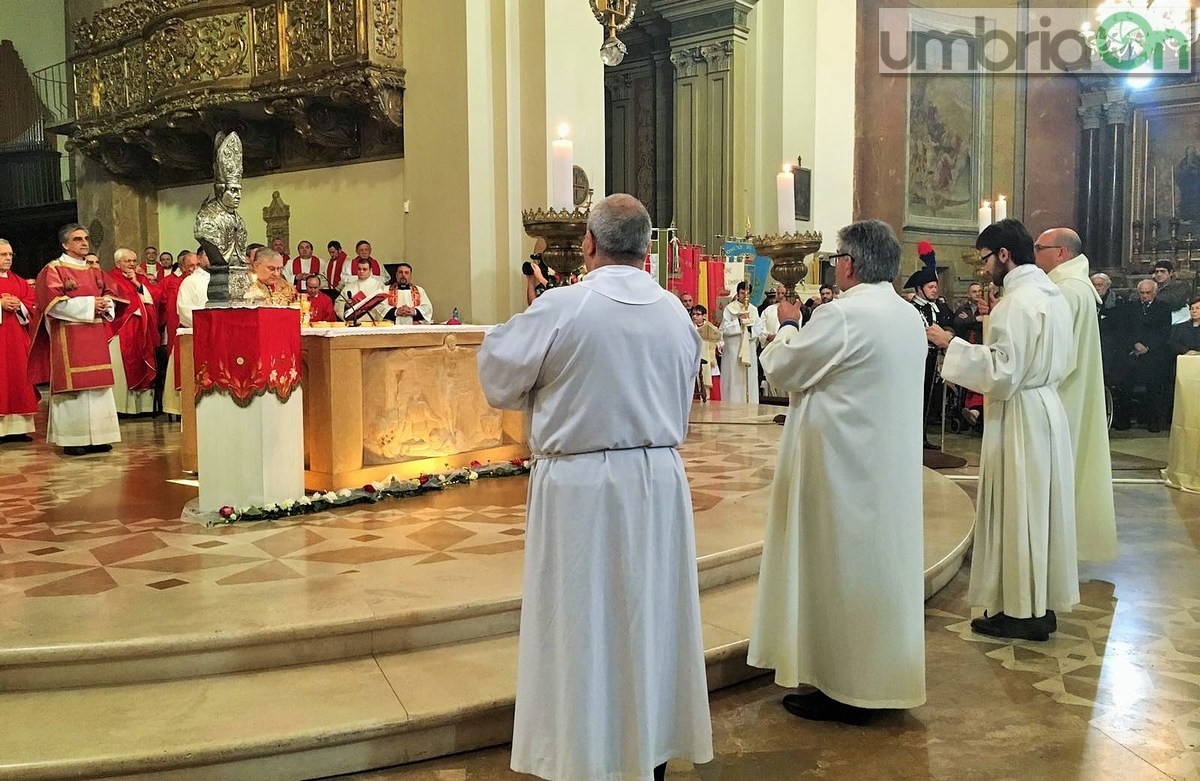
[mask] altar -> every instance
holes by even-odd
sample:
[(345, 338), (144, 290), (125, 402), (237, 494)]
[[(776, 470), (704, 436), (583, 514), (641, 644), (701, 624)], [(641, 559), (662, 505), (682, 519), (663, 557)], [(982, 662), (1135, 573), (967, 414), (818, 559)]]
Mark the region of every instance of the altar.
[[(469, 465), (473, 461), (485, 463), (528, 457), (523, 413), (492, 409), (486, 402), (478, 379), (477, 354), (488, 326), (391, 326), (380, 327), (301, 329), (305, 484), (307, 490), (333, 490), (356, 487), (394, 475), (403, 479)], [(196, 422), (191, 330), (179, 331), (182, 384), (183, 471), (197, 471)]]

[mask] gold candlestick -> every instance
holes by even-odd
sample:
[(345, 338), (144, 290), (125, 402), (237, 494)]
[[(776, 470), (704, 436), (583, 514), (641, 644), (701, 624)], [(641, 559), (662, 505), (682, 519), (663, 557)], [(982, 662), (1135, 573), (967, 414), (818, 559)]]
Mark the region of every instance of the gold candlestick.
[(754, 246), (757, 254), (771, 259), (770, 275), (786, 287), (788, 299), (793, 302), (797, 301), (796, 285), (806, 278), (808, 269), (805, 259), (819, 250), (823, 240), (819, 231), (778, 235), (754, 236), (749, 238), (750, 243)]
[(583, 264), (582, 241), (585, 234), (590, 210), (590, 203), (572, 210), (542, 209), (526, 210), (522, 212), (524, 228), (528, 236), (544, 239), (546, 246), (542, 253), (542, 260), (565, 280)]

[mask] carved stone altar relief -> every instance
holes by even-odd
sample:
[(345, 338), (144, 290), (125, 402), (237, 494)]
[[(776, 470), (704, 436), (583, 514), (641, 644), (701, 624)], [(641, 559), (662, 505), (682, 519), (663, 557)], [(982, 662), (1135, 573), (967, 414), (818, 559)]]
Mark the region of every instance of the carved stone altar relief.
[(439, 347), (370, 351), (363, 356), (363, 466), (387, 464), (405, 460), (448, 455), (499, 446), (505, 441), (502, 413), (488, 406), (477, 379), (477, 346), (460, 347), (451, 333)]

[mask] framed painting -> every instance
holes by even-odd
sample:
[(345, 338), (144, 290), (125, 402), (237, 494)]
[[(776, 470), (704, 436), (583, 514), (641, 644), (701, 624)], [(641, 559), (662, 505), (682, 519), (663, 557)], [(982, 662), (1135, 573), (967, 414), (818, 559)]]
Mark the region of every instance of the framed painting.
[(798, 156), (797, 165), (792, 171), (794, 178), (795, 219), (799, 222), (810, 222), (812, 218), (812, 170), (802, 166), (802, 159)]
[[(909, 75), (906, 129), (906, 162), (905, 227), (974, 233), (977, 228), (977, 210), (986, 190), (984, 167), (990, 136), (984, 75), (964, 73), (960, 75)], [(955, 56), (973, 57), (977, 41), (962, 42), (954, 48)], [(914, 31), (921, 44), (943, 36), (939, 30), (931, 29)]]

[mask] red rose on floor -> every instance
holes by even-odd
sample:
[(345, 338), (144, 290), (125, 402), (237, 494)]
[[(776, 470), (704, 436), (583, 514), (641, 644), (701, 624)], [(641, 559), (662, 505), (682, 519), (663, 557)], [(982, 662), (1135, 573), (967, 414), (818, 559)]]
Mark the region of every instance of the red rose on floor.
[(510, 460), (511, 465), (519, 467), (523, 465), (523, 459), (518, 458)]
[(229, 518), (234, 512), (234, 508), (230, 506), (224, 506), (220, 508), (219, 513), (220, 517), (225, 518)]
[(481, 462), (477, 461), (478, 460), (474, 460), (470, 462), (470, 467), (473, 469), (477, 469), (482, 466)]
[(376, 488), (370, 484), (365, 484), (362, 489), (368, 496), (373, 495), (377, 492)]
[(424, 485), (429, 482), (430, 478), (428, 475), (421, 475), (417, 478), (420, 485)]

